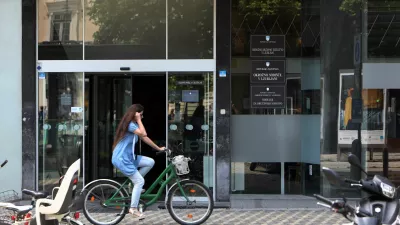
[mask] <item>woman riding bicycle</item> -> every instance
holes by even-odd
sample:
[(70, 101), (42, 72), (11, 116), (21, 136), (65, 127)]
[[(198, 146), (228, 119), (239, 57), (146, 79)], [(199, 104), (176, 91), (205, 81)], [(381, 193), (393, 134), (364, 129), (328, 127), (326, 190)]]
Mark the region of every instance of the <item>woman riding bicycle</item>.
[(148, 137), (142, 122), (144, 107), (139, 104), (134, 104), (130, 106), (120, 122), (116, 131), (116, 135), (114, 140), (113, 147), (112, 164), (133, 182), (134, 186), (132, 191), (131, 204), (129, 211), (135, 218), (142, 219), (144, 218), (143, 213), (139, 212), (137, 208), (144, 183), (144, 177), (151, 169), (154, 165), (154, 160), (148, 157), (135, 154), (135, 145), (137, 142), (139, 137), (148, 145), (153, 148), (160, 151), (164, 151), (166, 147), (159, 147)]

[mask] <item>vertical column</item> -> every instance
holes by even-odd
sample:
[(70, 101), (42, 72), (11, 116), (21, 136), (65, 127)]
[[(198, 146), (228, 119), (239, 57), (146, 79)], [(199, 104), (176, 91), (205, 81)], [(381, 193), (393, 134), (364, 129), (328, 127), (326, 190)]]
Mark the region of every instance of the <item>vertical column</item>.
[[(340, 79), (339, 70), (354, 68), (353, 61), (353, 49), (354, 35), (353, 21), (349, 15), (339, 10), (342, 1), (321, 0), (320, 10), (321, 20), (320, 28), (321, 30), (321, 72), (324, 78), (323, 121), (323, 145), (321, 150), (321, 154), (337, 154), (338, 147), (338, 124), (339, 102), (339, 91)], [(329, 196), (329, 190), (323, 190), (325, 196)]]
[(22, 0), (22, 77), (22, 135), (22, 187), (28, 189), (36, 190), (36, 132), (36, 120), (38, 112), (36, 108), (36, 0)]
[(231, 54), (231, 0), (225, 0), (221, 1), (216, 1), (216, 72), (216, 138), (215, 136), (216, 146), (215, 156), (216, 162), (216, 172), (215, 176), (216, 182), (216, 201), (222, 202), (226, 202), (230, 201), (230, 186), (231, 164), (230, 131), (230, 124), (231, 100), (230, 96), (231, 92), (231, 80), (230, 76)]

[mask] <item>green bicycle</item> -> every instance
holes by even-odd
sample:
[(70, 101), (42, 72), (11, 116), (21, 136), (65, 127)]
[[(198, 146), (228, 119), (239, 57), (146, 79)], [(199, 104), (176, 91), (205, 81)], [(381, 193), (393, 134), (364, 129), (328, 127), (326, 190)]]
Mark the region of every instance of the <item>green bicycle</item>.
[[(190, 172), (188, 162), (192, 159), (179, 155), (171, 158), (171, 150), (165, 150), (169, 164), (152, 185), (141, 195), (138, 210), (144, 211), (159, 200), (167, 184), (174, 183), (170, 187), (167, 192), (165, 203), (168, 211), (171, 216), (177, 223), (187, 225), (195, 225), (204, 223), (211, 215), (214, 207), (214, 202), (209, 190), (203, 183), (194, 180), (186, 179), (182, 179), (181, 176), (186, 175)], [(101, 179), (93, 181), (85, 186), (82, 191), (84, 198), (83, 212), (88, 221), (97, 225), (111, 225), (120, 223), (127, 213), (130, 207), (131, 196), (130, 194), (132, 185), (131, 180), (127, 178), (125, 182), (121, 184), (113, 180), (105, 179)], [(156, 194), (151, 194), (157, 187), (159, 186)], [(95, 208), (93, 213), (91, 208)]]

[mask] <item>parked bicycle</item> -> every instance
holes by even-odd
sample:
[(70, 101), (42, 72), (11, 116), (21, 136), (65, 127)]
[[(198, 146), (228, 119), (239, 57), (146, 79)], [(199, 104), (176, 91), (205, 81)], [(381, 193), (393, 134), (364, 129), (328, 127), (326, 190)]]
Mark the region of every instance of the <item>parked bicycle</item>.
[[(157, 154), (161, 154), (165, 152), (169, 163), (166, 168), (154, 182), (141, 196), (138, 210), (142, 212), (155, 203), (160, 199), (167, 184), (173, 183), (168, 190), (165, 202), (166, 206), (170, 215), (177, 223), (187, 225), (195, 225), (204, 223), (211, 215), (214, 207), (214, 202), (209, 190), (204, 184), (198, 181), (187, 179), (182, 179), (181, 176), (189, 174), (190, 170), (188, 164), (191, 159), (180, 155), (172, 157), (172, 151), (167, 149)], [(125, 188), (128, 186), (133, 187), (129, 177), (125, 182), (121, 183), (108, 179), (101, 179), (93, 181), (85, 186), (82, 191), (82, 196), (84, 196), (84, 201), (83, 212), (86, 217), (92, 224), (101, 225), (107, 225), (118, 224), (125, 216), (128, 212), (130, 205), (131, 198), (130, 193), (130, 188)], [(151, 194), (153, 190), (157, 190), (157, 194)]]
[[(80, 166), (80, 160), (77, 160), (70, 168), (64, 176), (60, 177), (59, 182), (59, 187), (54, 187), (51, 195), (46, 192), (38, 192), (26, 189), (21, 192), (31, 197), (31, 204), (19, 206), (8, 201), (16, 200), (14, 198), (8, 197), (5, 202), (0, 202), (0, 208), (4, 209), (8, 211), (7, 215), (2, 216), (0, 220), (0, 225), (20, 224), (29, 225), (46, 224), (50, 221), (52, 225), (62, 224), (77, 225), (84, 225), (78, 220), (79, 216), (79, 212), (73, 213), (73, 218), (70, 211), (75, 197), (75, 191), (79, 176), (78, 177)], [(8, 161), (6, 160), (0, 167), (1, 169)], [(8, 191), (15, 196), (18, 195), (13, 191)], [(66, 181), (63, 183), (65, 177), (67, 177)], [(39, 210), (36, 209), (37, 205), (39, 206)], [(41, 218), (38, 220), (35, 218)], [(4, 218), (6, 216), (9, 218)]]

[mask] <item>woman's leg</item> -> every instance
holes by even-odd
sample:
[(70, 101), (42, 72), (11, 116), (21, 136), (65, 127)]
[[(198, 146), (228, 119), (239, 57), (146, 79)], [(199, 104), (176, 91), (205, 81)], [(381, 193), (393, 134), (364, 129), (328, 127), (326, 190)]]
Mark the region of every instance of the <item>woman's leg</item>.
[(130, 178), (134, 185), (132, 192), (131, 201), (131, 210), (132, 208), (135, 210), (136, 210), (138, 205), (141, 193), (142, 188), (145, 182), (145, 181), (142, 175), (137, 170), (133, 175), (128, 178)]
[(139, 172), (142, 176), (143, 177), (151, 170), (155, 163), (155, 161), (151, 158), (144, 156), (142, 156), (138, 165), (139, 169), (140, 167)]

